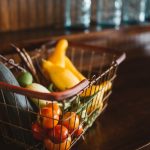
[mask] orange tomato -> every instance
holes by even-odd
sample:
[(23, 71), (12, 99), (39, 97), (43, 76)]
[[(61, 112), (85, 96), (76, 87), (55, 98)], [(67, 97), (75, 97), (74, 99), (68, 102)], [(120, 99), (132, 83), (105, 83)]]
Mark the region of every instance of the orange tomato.
[(52, 102), (48, 104), (47, 103), (47, 107), (48, 107), (52, 108), (55, 112), (56, 113), (59, 115), (63, 114), (62, 113), (60, 108), (57, 102), (55, 101), (53, 102)]
[(71, 144), (71, 136), (67, 136), (69, 137), (63, 142), (58, 144), (53, 143), (51, 140), (47, 138), (44, 140), (44, 144), (47, 150), (68, 150), (70, 148)]
[(44, 128), (51, 128), (55, 127), (58, 123), (59, 119), (59, 115), (54, 111), (53, 110), (51, 107), (46, 107), (48, 106), (41, 108), (40, 111), (40, 116), (41, 124), (42, 124)]
[(68, 112), (64, 114), (62, 124), (63, 125), (69, 130), (69, 133), (71, 133), (76, 129), (79, 127), (79, 116), (74, 112)]

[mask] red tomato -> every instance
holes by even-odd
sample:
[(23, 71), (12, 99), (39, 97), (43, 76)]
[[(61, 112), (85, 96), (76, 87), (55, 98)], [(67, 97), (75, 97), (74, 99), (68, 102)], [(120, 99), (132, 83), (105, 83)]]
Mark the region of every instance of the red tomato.
[(76, 130), (74, 134), (76, 136), (74, 137), (79, 137), (82, 133), (83, 132), (83, 128), (81, 124), (77, 130)]
[(57, 143), (61, 143), (61, 142), (65, 141), (65, 140), (68, 136), (69, 132), (67, 128), (61, 125), (56, 125), (53, 130), (50, 130), (48, 135), (49, 135), (52, 140), (53, 141)]
[(43, 127), (48, 129), (51, 128), (55, 127), (58, 123), (59, 119), (59, 115), (54, 111), (53, 111), (51, 107), (43, 107), (42, 109), (41, 107), (40, 114), (41, 119), (40, 119), (43, 126)]
[(63, 125), (69, 130), (69, 133), (71, 133), (76, 129), (79, 127), (79, 116), (74, 112), (66, 112), (68, 113), (64, 114), (62, 124)]
[(43, 140), (45, 133), (44, 134), (44, 129), (42, 129), (38, 122), (36, 122), (32, 124), (32, 131), (33, 137), (37, 140), (41, 140), (39, 141)]

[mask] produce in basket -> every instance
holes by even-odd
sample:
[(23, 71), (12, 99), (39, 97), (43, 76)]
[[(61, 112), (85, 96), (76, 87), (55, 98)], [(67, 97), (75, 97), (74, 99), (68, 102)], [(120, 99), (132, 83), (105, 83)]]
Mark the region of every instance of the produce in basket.
[(64, 39), (61, 39), (56, 46), (55, 50), (53, 52), (48, 58), (47, 60), (43, 60), (42, 69), (43, 67), (44, 73), (45, 71), (48, 75), (50, 79), (55, 85), (59, 90), (65, 90), (74, 86), (84, 79), (86, 78), (75, 68), (75, 67), (70, 60), (66, 55), (66, 50), (68, 47), (68, 41)]
[[(70, 59), (66, 56), (66, 52), (68, 45), (68, 41), (64, 39), (62, 39), (57, 43), (56, 47), (53, 52), (48, 58), (47, 60), (43, 60), (42, 69), (43, 67), (44, 73), (45, 71), (51, 80), (59, 90), (65, 90), (74, 86), (84, 79), (86, 78), (77, 70), (77, 69), (73, 64)], [(81, 94), (81, 96), (85, 96), (84, 97), (92, 95), (99, 90), (99, 91), (103, 89), (104, 89), (104, 93), (105, 92), (110, 89), (112, 84), (110, 81), (107, 81), (100, 85), (101, 86), (94, 85)], [(85, 93), (86, 91), (86, 95)], [(99, 95), (98, 97), (100, 97)]]
[(53, 102), (49, 102), (47, 105), (47, 107), (51, 107), (55, 112), (56, 114), (61, 115), (62, 113), (62, 112), (58, 103), (59, 102), (54, 101)]
[(28, 85), (32, 84), (33, 80), (33, 78), (30, 72), (24, 71), (25, 72), (21, 72), (21, 73), (18, 77), (17, 79), (19, 83), (22, 87), (26, 87)]
[[(6, 101), (6, 103), (13, 106), (17, 106), (16, 105), (23, 110), (24, 110), (28, 109), (33, 110), (28, 100), (25, 96), (17, 94), (10, 92), (7, 89), (6, 91), (5, 89), (4, 94)], [(19, 86), (19, 83), (18, 82), (12, 73), (4, 64), (0, 63), (0, 81), (6, 83), (10, 84), (11, 85)]]
[(64, 39), (63, 39), (59, 41), (56, 46), (54, 51), (53, 52), (48, 58), (49, 61), (56, 65), (63, 67), (65, 67), (65, 59), (66, 51), (68, 47), (68, 41)]
[(71, 61), (66, 55), (66, 51), (68, 47), (68, 41), (65, 39), (61, 39), (56, 46), (56, 47), (53, 53), (48, 57), (48, 61), (52, 62), (54, 64), (65, 68), (69, 70), (81, 81), (86, 78), (76, 69), (76, 68)]
[[(56, 47), (51, 55), (50, 54), (47, 60), (43, 60), (43, 64), (42, 65), (43, 69), (48, 75), (54, 85), (60, 90), (64, 90), (70, 88), (74, 86), (81, 81), (86, 78), (81, 74), (73, 64), (70, 59), (66, 56), (66, 52), (68, 45), (68, 44), (67, 40), (63, 39), (57, 43)], [(111, 89), (112, 84), (111, 81), (104, 81), (102, 84), (98, 85), (93, 85), (91, 86), (82, 93), (81, 94), (80, 96), (81, 98), (93, 96), (94, 95), (93, 100), (90, 100), (92, 101), (88, 103), (86, 111), (88, 115), (89, 114), (99, 108), (100, 112), (102, 110), (103, 104), (102, 100), (105, 92)], [(97, 95), (95, 95), (93, 94), (97, 93)]]
[(103, 102), (102, 101), (104, 94), (104, 92), (102, 91), (100, 92), (99, 92), (96, 94), (95, 94), (94, 98), (90, 101), (91, 102), (87, 104), (87, 106), (86, 111), (88, 115), (97, 109), (99, 109), (99, 111), (101, 111), (103, 106)]
[(33, 124), (32, 122), (32, 131), (33, 137), (37, 140), (42, 141), (46, 135), (46, 132), (41, 126), (38, 122), (34, 122)]
[(75, 134), (74, 132), (75, 137), (79, 137), (83, 132), (83, 126), (80, 124), (78, 128), (75, 132)]
[[(61, 124), (57, 124), (60, 123), (62, 123), (59, 119), (62, 114), (61, 110), (58, 103), (58, 102), (53, 101), (55, 102), (51, 102), (45, 106), (40, 109), (37, 117), (37, 121), (34, 122), (31, 127), (33, 136), (36, 140), (43, 141), (44, 141), (45, 148), (49, 150), (54, 149), (55, 150), (59, 149), (59, 145), (61, 150), (69, 149), (69, 148), (71, 144), (71, 137), (69, 134), (70, 129), (67, 124), (68, 124), (66, 121), (66, 127)], [(73, 112), (68, 113), (73, 115), (74, 118), (76, 115), (77, 121), (77, 125), (74, 126), (76, 127), (77, 129), (79, 124), (79, 120), (78, 116)], [(72, 124), (71, 127), (73, 128), (74, 120), (76, 118), (72, 119), (69, 118)]]
[(90, 96), (99, 91), (99, 92), (103, 92), (102, 93), (107, 91), (111, 89), (112, 85), (111, 81), (106, 81), (104, 82), (99, 85), (93, 85), (83, 92), (80, 96), (81, 96), (85, 97)]
[[(85, 119), (86, 116), (92, 113), (97, 109), (101, 110), (103, 105), (102, 100), (105, 92), (111, 89), (112, 84), (110, 81), (106, 81), (99, 85), (93, 85), (88, 88), (79, 96), (81, 99), (81, 106), (82, 104), (82, 99), (87, 100), (88, 103), (84, 106), (86, 109), (85, 116), (77, 115), (76, 111), (81, 108), (78, 108), (73, 111), (74, 108), (70, 109), (66, 108), (67, 111), (62, 115), (61, 109), (60, 108), (58, 102), (50, 102), (50, 101), (32, 98), (31, 99), (40, 109), (38, 115), (38, 120), (32, 126), (32, 130), (34, 138), (38, 140), (44, 140), (45, 147), (49, 150), (53, 148), (58, 150), (60, 145), (61, 147), (60, 149), (65, 150), (64, 143), (67, 143), (68, 149), (71, 144), (71, 136), (68, 135), (73, 133), (73, 137), (79, 137), (83, 132), (83, 127), (80, 123), (81, 119)], [(49, 77), (52, 82), (51, 85), (55, 85), (58, 90), (65, 90), (70, 88), (76, 85), (83, 80), (86, 79), (77, 69), (66, 55), (66, 51), (68, 46), (67, 40), (63, 39), (58, 42), (53, 53), (49, 56), (47, 60), (42, 59), (42, 66), (43, 70)], [(25, 80), (22, 80), (23, 76), (20, 81), (21, 81), (21, 85), (26, 87), (26, 88), (31, 90), (40, 92), (49, 93), (50, 91), (42, 85), (37, 83), (28, 83), (28, 82), (24, 84)], [(68, 137), (70, 140), (67, 141)], [(60, 122), (60, 118), (62, 119)], [(55, 148), (54, 147), (55, 144)]]
[(65, 68), (66, 68), (72, 72), (80, 81), (84, 80), (85, 78), (77, 69), (73, 64), (70, 59), (66, 56), (65, 57)]
[[(37, 83), (33, 83), (31, 84), (26, 86), (25, 88), (29, 89), (29, 90), (41, 92), (46, 93), (50, 93), (50, 91), (42, 85)], [(46, 104), (50, 101), (35, 98), (34, 97), (30, 98), (32, 97), (29, 98), (34, 102), (32, 103), (36, 104), (36, 106), (40, 108), (46, 106)]]
[[(21, 126), (20, 125), (25, 128), (30, 128), (30, 122), (28, 118), (28, 114), (27, 110), (34, 111), (28, 99), (23, 95), (17, 94), (7, 90), (2, 89), (0, 95), (0, 100), (3, 105), (0, 106), (0, 114), (1, 120), (8, 122), (17, 126)], [(4, 64), (0, 63), (0, 82), (3, 82), (12, 85), (19, 86), (19, 84), (18, 82), (10, 70)], [(25, 138), (25, 142), (27, 143), (31, 143), (32, 141), (30, 135), (28, 134), (23, 130), (16, 128), (10, 126), (10, 131), (8, 131), (10, 138), (13, 134), (14, 135), (13, 137), (18, 140), (22, 140), (22, 136), (26, 137)], [(34, 116), (31, 114), (30, 118), (34, 120)], [(4, 106), (7, 106), (7, 110), (8, 112), (6, 114), (6, 107)]]
[(57, 143), (61, 143), (65, 141), (69, 135), (69, 131), (68, 130), (65, 126), (61, 125), (56, 125), (53, 129), (49, 130), (49, 131), (48, 135), (53, 142)]
[(56, 65), (49, 61), (43, 60), (43, 68), (47, 73), (49, 76), (51, 80), (58, 89), (63, 91), (64, 90), (68, 89), (74, 86), (80, 82), (80, 80), (69, 70), (60, 66)]
[(58, 144), (59, 143), (55, 143), (53, 142), (48, 138), (44, 139), (44, 144), (47, 150), (68, 150), (70, 148), (71, 144), (71, 136), (67, 136), (69, 137), (63, 142)]
[(39, 112), (40, 120), (41, 125), (46, 129), (50, 129), (55, 127), (58, 123), (59, 119), (58, 111), (56, 109), (56, 111), (52, 108), (54, 107), (46, 106), (42, 108), (41, 108)]
[(96, 110), (96, 109), (100, 109), (98, 110), (101, 111), (103, 106), (103, 102), (102, 102), (105, 92), (106, 92), (111, 89), (112, 85), (111, 81), (106, 81), (104, 82), (99, 85), (93, 85), (85, 90), (84, 92), (80, 94), (81, 98), (81, 99), (85, 99), (84, 98), (88, 100), (86, 101), (91, 101), (87, 103), (87, 107), (86, 110), (87, 114), (89, 114)]
[(63, 118), (62, 125), (64, 125), (67, 129), (68, 127), (69, 133), (71, 133), (78, 128), (80, 124), (79, 117), (75, 112), (67, 112), (63, 115)]

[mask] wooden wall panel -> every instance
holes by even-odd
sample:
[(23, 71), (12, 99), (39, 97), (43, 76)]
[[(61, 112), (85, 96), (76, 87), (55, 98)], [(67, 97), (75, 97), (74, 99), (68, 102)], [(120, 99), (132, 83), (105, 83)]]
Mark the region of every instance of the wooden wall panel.
[(28, 10), (29, 14), (28, 19), (28, 26), (29, 28), (33, 28), (37, 26), (37, 8), (36, 1), (38, 0), (28, 0)]
[(19, 8), (18, 4), (18, 0), (8, 0), (9, 16), (10, 21), (9, 22), (10, 26), (9, 24), (10, 28), (9, 29), (13, 31), (13, 30), (17, 30), (19, 27), (19, 23), (18, 25), (19, 20), (17, 19), (19, 19), (18, 12)]
[(91, 19), (94, 23), (96, 20), (96, 1), (98, 0), (92, 0), (91, 3), (92, 4), (91, 7), (91, 17), (92, 15)]
[(28, 26), (29, 20), (29, 16), (28, 18), (29, 14), (28, 15), (29, 12), (27, 0), (19, 0), (18, 3), (19, 8), (17, 9), (19, 9), (18, 14), (19, 20), (18, 18), (19, 29), (26, 29)]
[(11, 28), (10, 25), (10, 18), (8, 8), (9, 8), (8, 3), (9, 5), (8, 0), (0, 0), (0, 31), (5, 31), (10, 29)]
[(46, 0), (36, 0), (37, 10), (37, 27), (41, 27), (45, 25), (46, 25)]
[(62, 16), (61, 8), (63, 4), (62, 2), (61, 4), (61, 0), (54, 0), (53, 6), (55, 9), (55, 13), (53, 14), (54, 16), (54, 24), (58, 25), (58, 24), (62, 23), (61, 20), (61, 14)]
[[(0, 32), (7, 31), (23, 30), (24, 29), (36, 28), (41, 27), (54, 25), (57, 26), (63, 26), (64, 22), (64, 10), (65, 0), (0, 0)], [(95, 18), (94, 14), (95, 16), (94, 10), (95, 12), (95, 4), (94, 7), (92, 5), (92, 14)], [(97, 0), (92, 0), (95, 1)], [(76, 0), (72, 0), (74, 1)]]
[(54, 14), (55, 8), (53, 7), (54, 5), (54, 0), (46, 0), (46, 23), (47, 25), (51, 25), (54, 24)]

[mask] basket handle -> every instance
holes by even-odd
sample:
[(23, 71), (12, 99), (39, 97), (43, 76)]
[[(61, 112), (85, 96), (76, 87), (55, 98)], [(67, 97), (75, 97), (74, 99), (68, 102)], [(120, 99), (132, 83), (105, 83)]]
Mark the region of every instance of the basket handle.
[(3, 82), (0, 82), (0, 88), (6, 90), (20, 94), (27, 95), (25, 96), (36, 98), (45, 100), (49, 100), (53, 101), (54, 100), (58, 101), (62, 101), (75, 95), (79, 93), (87, 87), (88, 87), (88, 86), (90, 82), (86, 79), (83, 80), (79, 83), (73, 87), (64, 91), (60, 92), (45, 93), (41, 92), (34, 91), (21, 87), (13, 85), (8, 84)]
[(117, 57), (116, 62), (119, 66), (126, 58), (126, 53), (122, 53), (122, 55), (121, 53), (119, 57), (118, 55), (118, 59)]

